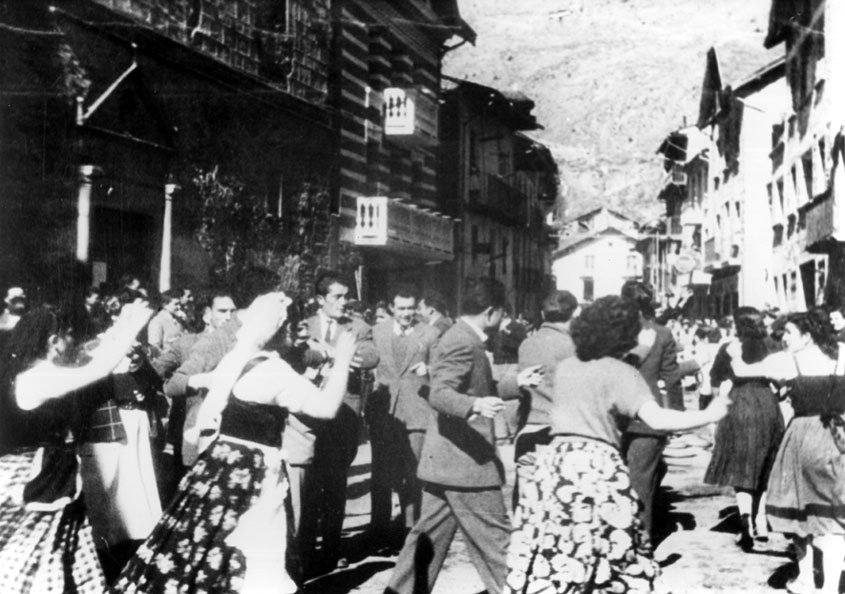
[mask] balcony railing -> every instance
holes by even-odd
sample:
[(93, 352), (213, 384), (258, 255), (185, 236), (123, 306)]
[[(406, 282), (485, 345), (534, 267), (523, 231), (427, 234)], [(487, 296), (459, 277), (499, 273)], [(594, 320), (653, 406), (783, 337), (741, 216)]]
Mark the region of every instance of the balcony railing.
[(835, 230), (835, 215), (833, 194), (831, 193), (822, 199), (815, 201), (806, 208), (806, 226), (807, 230), (806, 241), (807, 247), (834, 236)]
[(454, 223), (451, 218), (421, 209), (389, 197), (359, 197), (357, 203), (356, 222), (354, 240), (356, 245), (365, 246), (383, 246), (404, 252), (410, 252), (423, 258), (445, 260), (453, 259), (454, 253)]
[(384, 89), (384, 133), (387, 138), (395, 143), (410, 147), (429, 146), (436, 145), (438, 138), (438, 106), (435, 98), (415, 89), (406, 89), (394, 87)]
[(329, 33), (319, 20), (311, 16), (311, 9), (302, 1), (290, 3), (286, 21), (264, 15), (255, 0), (196, 0), (189, 2), (182, 0), (94, 0), (98, 3), (140, 22), (167, 37), (226, 64), (235, 70), (259, 77), (275, 88), (316, 104), (324, 104), (327, 96)]

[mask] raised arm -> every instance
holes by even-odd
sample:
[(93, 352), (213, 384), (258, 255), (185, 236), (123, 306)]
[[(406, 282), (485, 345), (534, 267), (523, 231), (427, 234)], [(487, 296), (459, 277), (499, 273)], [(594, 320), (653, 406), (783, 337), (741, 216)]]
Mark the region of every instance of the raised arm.
[(152, 311), (143, 303), (139, 302), (125, 305), (113, 327), (102, 336), (99, 346), (90, 353), (91, 359), (86, 365), (79, 367), (63, 367), (44, 361), (19, 374), (15, 382), (15, 395), (18, 406), (24, 410), (33, 410), (49, 400), (60, 397), (84, 387), (108, 375), (123, 359), (134, 342), (138, 334), (151, 317)]
[(654, 401), (646, 402), (638, 411), (638, 417), (652, 429), (660, 431), (683, 431), (719, 421), (726, 415), (729, 404), (726, 396), (720, 396), (715, 398), (705, 410), (695, 411), (678, 411), (662, 407)]
[(234, 347), (220, 362), (211, 375), (209, 391), (200, 408), (197, 420), (198, 430), (215, 427), (220, 414), (228, 401), (228, 397), (234, 385), (240, 376), (244, 367), (249, 361), (280, 328), (287, 316), (287, 307), (291, 301), (282, 292), (260, 295), (252, 303), (244, 316), (243, 324), (239, 330)]
[(727, 350), (734, 375), (738, 377), (761, 377), (781, 381), (794, 378), (797, 373), (794, 361), (788, 353), (784, 352), (773, 353), (758, 363), (747, 363), (742, 360), (741, 342), (733, 342), (728, 346)]

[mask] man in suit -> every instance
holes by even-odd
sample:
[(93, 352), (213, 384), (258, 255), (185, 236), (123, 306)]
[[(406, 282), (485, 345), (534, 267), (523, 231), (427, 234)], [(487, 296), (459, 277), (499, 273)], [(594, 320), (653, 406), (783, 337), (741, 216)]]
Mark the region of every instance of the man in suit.
[(334, 346), (340, 334), (348, 330), (355, 335), (358, 345), (353, 364), (356, 368), (351, 375), (343, 403), (334, 419), (320, 424), (313, 433), (313, 460), (310, 470), (314, 488), (296, 485), (296, 477), (291, 482), (291, 488), (303, 488), (308, 495), (302, 495), (301, 501), (306, 502), (302, 510), (300, 546), (304, 560), (312, 558), (310, 552), (316, 537), (316, 524), (321, 523), (322, 539), (321, 558), (317, 564), (320, 570), (348, 566), (346, 559), (341, 556), (340, 543), (346, 500), (347, 472), (357, 453), (360, 430), (360, 417), (364, 393), (370, 388), (368, 374), (378, 363), (379, 355), (372, 341), (372, 328), (362, 320), (346, 317), (345, 310), (351, 283), (338, 273), (328, 272), (318, 276), (315, 287), (316, 301), (319, 308), (316, 314), (308, 319), (309, 345), (303, 356), (307, 374), (318, 384), (332, 363)]
[[(639, 365), (639, 371), (651, 389), (656, 401), (663, 407), (684, 410), (676, 404), (684, 402), (677, 358), (677, 347), (670, 330), (655, 322), (654, 295), (652, 286), (640, 281), (631, 280), (623, 284), (621, 296), (638, 304), (643, 329), (654, 331), (654, 343)], [(667, 440), (667, 434), (652, 429), (638, 419), (634, 419), (629, 425), (623, 441), (623, 449), (629, 469), (631, 484), (642, 502), (641, 517), (648, 532), (654, 536), (654, 503), (662, 476), (662, 456)], [(665, 386), (665, 393), (660, 390), (657, 383), (662, 380)]]
[(436, 413), (425, 435), (418, 474), (424, 485), (420, 518), (408, 535), (389, 582), (387, 592), (406, 594), (430, 591), (433, 587), (456, 531), (460, 527), (465, 536), (471, 559), (489, 594), (500, 594), (506, 575), (506, 553), (511, 527), (502, 491), (504, 469), (496, 451), (493, 419), (505, 408), (501, 396), (515, 396), (519, 394), (518, 384), (538, 383), (536, 373), (507, 376), (496, 386), (485, 348), (489, 333), (495, 332), (501, 322), (505, 300), (504, 286), (494, 279), (482, 278), (468, 283), (462, 305), (464, 315), (439, 339), (431, 358), (431, 389), (429, 401)]
[(372, 530), (374, 538), (381, 540), (387, 535), (392, 513), (392, 489), (398, 493), (403, 514), (405, 529), (410, 530), (418, 518), (422, 490), (416, 474), (425, 431), (433, 414), (428, 401), (428, 367), (430, 350), (441, 334), (436, 329), (415, 319), (417, 307), (416, 293), (411, 286), (401, 286), (394, 291), (392, 301), (393, 319), (377, 324), (373, 330), (373, 341), (379, 353), (379, 364), (377, 368), (377, 388), (369, 398), (366, 412), (372, 446)]
[(432, 290), (425, 293), (425, 295), (420, 299), (418, 307), (418, 313), (420, 320), (433, 327), (438, 331), (440, 336), (453, 325), (454, 321), (447, 314), (448, 310), (445, 299), (441, 293)]

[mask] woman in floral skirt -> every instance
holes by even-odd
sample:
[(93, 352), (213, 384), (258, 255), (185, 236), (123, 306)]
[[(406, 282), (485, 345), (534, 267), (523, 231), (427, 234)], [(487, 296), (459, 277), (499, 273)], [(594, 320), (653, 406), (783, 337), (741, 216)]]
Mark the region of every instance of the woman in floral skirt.
[(590, 593), (651, 592), (657, 569), (648, 538), (638, 517), (638, 499), (631, 487), (627, 468), (619, 452), (620, 439), (628, 420), (636, 416), (656, 430), (683, 431), (720, 420), (727, 413), (727, 398), (716, 398), (705, 411), (680, 412), (661, 408), (655, 401), (647, 384), (635, 369), (619, 360), (636, 345), (641, 328), (637, 304), (612, 295), (597, 300), (572, 321), (571, 330), (577, 356), (562, 361), (555, 372), (552, 419), (553, 442), (537, 459), (537, 469), (521, 491), (509, 552), (505, 593)]
[(331, 418), (340, 407), (356, 342), (351, 334), (342, 335), (335, 348), (334, 366), (322, 391), (273, 353), (257, 353), (284, 321), (289, 300), (279, 293), (258, 298), (246, 315), (234, 349), (226, 356), (215, 371), (213, 386), (201, 409), (199, 426), (210, 426), (218, 418), (219, 434), (183, 479), (173, 501), (151, 534), (122, 572), (114, 588), (117, 592), (150, 594), (187, 592), (252, 594), (256, 592), (286, 594), (298, 590), (285, 571), (287, 529), (284, 505), (287, 488), (282, 462), (282, 433), (288, 412), (302, 413), (315, 418)]
[(79, 431), (81, 400), (91, 396), (84, 388), (107, 376), (122, 358), (153, 312), (142, 304), (135, 304), (127, 308), (84, 365), (71, 365), (75, 353), (72, 328), (79, 328), (82, 317), (67, 309), (40, 307), (25, 315), (13, 331), (0, 362), (0, 495), (0, 593), (39, 594), (58, 592), (65, 594), (101, 594), (106, 589), (81, 493), (73, 433)]

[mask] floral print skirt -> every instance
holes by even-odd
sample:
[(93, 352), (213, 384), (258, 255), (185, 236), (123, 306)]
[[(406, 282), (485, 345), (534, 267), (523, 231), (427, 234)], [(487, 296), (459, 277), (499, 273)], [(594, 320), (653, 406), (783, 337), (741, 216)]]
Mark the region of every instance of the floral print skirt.
[(284, 508), (287, 486), (279, 451), (257, 444), (220, 436), (200, 457), (181, 482), (173, 501), (149, 536), (123, 570), (113, 588), (114, 592), (162, 594), (192, 593), (227, 594), (256, 591), (277, 593), (296, 592), (296, 587), (285, 571), (287, 528)]
[(520, 499), (514, 520), (515, 525), (508, 553), (508, 573), (504, 594), (600, 593), (651, 592), (658, 568), (646, 533), (638, 516), (639, 502), (630, 485), (628, 471), (617, 449), (603, 442), (569, 437), (558, 437), (539, 454), (534, 475), (521, 486)]

